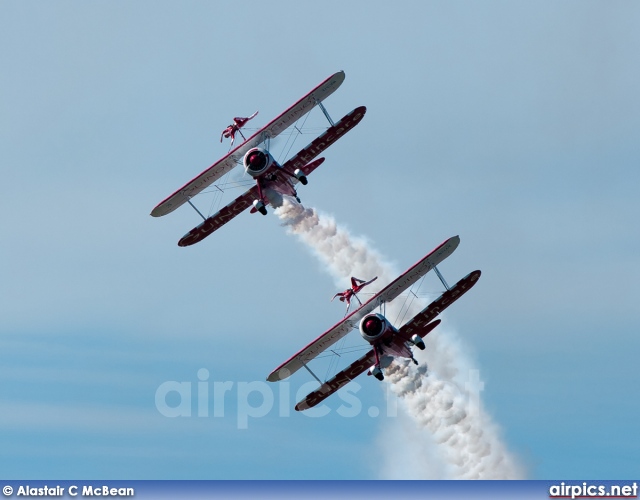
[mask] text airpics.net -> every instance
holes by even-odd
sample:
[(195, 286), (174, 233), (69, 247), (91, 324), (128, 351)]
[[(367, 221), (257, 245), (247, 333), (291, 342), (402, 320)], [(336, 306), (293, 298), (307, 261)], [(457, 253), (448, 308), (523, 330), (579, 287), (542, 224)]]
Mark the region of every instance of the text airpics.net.
[(638, 488), (636, 482), (622, 485), (618, 484), (605, 485), (601, 484), (590, 484), (586, 482), (579, 484), (567, 484), (562, 482), (558, 485), (552, 485), (549, 489), (549, 498), (569, 498), (573, 499), (580, 498), (637, 498)]
[[(249, 418), (263, 418), (276, 409), (279, 417), (288, 417), (294, 412), (293, 405), (308, 393), (318, 387), (318, 382), (312, 381), (303, 384), (296, 390), (294, 402), (291, 392), (291, 384), (287, 382), (280, 382), (274, 385), (261, 381), (209, 381), (209, 370), (202, 368), (197, 371), (198, 383), (169, 381), (160, 384), (155, 393), (155, 406), (159, 413), (170, 418), (190, 416), (223, 418), (235, 398), (236, 404), (230, 413), (237, 409), (237, 429), (248, 429)], [(356, 394), (362, 387), (355, 381), (337, 393), (337, 398), (342, 404), (334, 411), (342, 417), (354, 417), (362, 413), (364, 406)], [(397, 399), (389, 390), (385, 390), (386, 417), (397, 417)], [(331, 408), (323, 404), (301, 413), (309, 417), (323, 417), (332, 412)], [(381, 413), (379, 408), (371, 405), (367, 410), (369, 417), (377, 417)], [(191, 412), (194, 405), (195, 411)]]
[[(202, 368), (197, 371), (198, 382), (181, 381), (167, 381), (160, 384), (155, 393), (155, 405), (158, 412), (165, 417), (202, 417), (224, 418), (228, 413), (237, 415), (237, 429), (247, 429), (251, 418), (261, 418), (276, 410), (278, 417), (290, 417), (295, 411), (293, 406), (309, 392), (318, 388), (318, 381), (310, 381), (303, 384), (295, 391), (295, 400), (290, 382), (282, 381), (277, 384), (270, 384), (263, 381), (211, 381), (209, 370)], [(372, 404), (367, 406), (357, 394), (363, 387), (354, 380), (335, 394), (332, 406), (338, 405), (334, 411), (324, 403), (302, 412), (305, 416), (315, 418), (327, 416), (333, 411), (342, 417), (352, 418), (364, 413), (373, 419), (380, 416), (393, 417), (398, 416), (398, 397), (387, 384), (381, 384), (384, 394), (384, 408), (379, 408)], [(465, 391), (469, 401), (469, 411), (477, 410), (479, 406), (479, 395), (484, 386), (477, 370), (469, 370)], [(445, 398), (445, 391), (440, 391), (434, 398)]]

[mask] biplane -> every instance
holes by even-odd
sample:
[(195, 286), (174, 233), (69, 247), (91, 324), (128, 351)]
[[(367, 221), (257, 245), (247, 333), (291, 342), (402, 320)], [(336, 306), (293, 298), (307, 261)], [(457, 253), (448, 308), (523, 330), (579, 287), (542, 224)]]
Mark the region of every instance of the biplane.
[[(379, 380), (384, 380), (384, 371), (396, 357), (409, 358), (417, 364), (412, 352), (414, 346), (421, 350), (425, 349), (423, 338), (441, 322), (436, 317), (475, 285), (481, 274), (479, 270), (473, 271), (450, 288), (436, 266), (452, 254), (459, 244), (460, 238), (456, 236), (445, 241), (404, 273), (368, 300), (357, 309), (333, 326), (270, 373), (266, 381), (274, 382), (285, 379), (303, 367), (318, 381), (320, 387), (298, 402), (294, 409), (300, 411), (312, 408), (365, 371)], [(384, 315), (384, 306), (396, 298), (432, 269), (445, 287), (446, 291), (415, 316), (399, 328), (394, 327)], [(307, 364), (357, 327), (360, 331), (361, 335), (372, 347), (368, 352), (327, 381), (322, 382)], [(380, 312), (373, 311), (380, 307)]]
[[(204, 221), (183, 236), (178, 242), (178, 246), (189, 246), (202, 240), (251, 206), (250, 212), (266, 215), (268, 204), (277, 207), (282, 203), (282, 196), (290, 196), (300, 202), (295, 187), (297, 183), (307, 185), (307, 177), (324, 162), (324, 158), (314, 159), (360, 122), (366, 113), (366, 106), (358, 107), (334, 123), (322, 102), (340, 87), (345, 78), (345, 73), (341, 70), (328, 78), (277, 117), (234, 148), (226, 155), (157, 205), (150, 214), (155, 217), (166, 215), (188, 202)], [(320, 108), (329, 123), (327, 130), (281, 165), (274, 159), (269, 150), (271, 141), (312, 110), (316, 105)], [(243, 165), (245, 170), (255, 181), (255, 185), (212, 216), (206, 218), (190, 200), (200, 193), (238, 165)], [(235, 135), (240, 129), (247, 121), (255, 116), (257, 112), (250, 117), (234, 119), (234, 123), (222, 132), (223, 136), (234, 139)]]

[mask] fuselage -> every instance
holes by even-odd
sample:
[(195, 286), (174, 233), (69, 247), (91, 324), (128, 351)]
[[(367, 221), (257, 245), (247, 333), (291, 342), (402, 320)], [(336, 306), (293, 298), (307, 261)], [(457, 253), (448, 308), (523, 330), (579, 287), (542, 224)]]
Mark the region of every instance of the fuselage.
[(287, 172), (272, 156), (268, 151), (262, 148), (253, 148), (246, 153), (243, 159), (245, 169), (256, 181), (271, 205), (276, 207), (281, 204), (281, 200), (278, 196), (274, 196), (269, 190), (282, 195), (297, 197), (297, 193), (294, 187), (292, 180), (296, 175), (292, 172)]

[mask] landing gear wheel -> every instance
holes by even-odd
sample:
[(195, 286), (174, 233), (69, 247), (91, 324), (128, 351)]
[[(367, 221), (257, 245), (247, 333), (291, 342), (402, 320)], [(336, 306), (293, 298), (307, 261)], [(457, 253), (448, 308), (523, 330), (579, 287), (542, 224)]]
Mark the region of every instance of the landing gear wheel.
[(264, 202), (260, 200), (254, 200), (253, 203), (254, 209), (259, 212), (263, 215), (267, 215), (267, 211)]
[(416, 333), (411, 339), (411, 343), (412, 343), (421, 350), (425, 350), (425, 345), (423, 339), (419, 336)]
[(302, 185), (307, 185), (308, 181), (302, 170), (298, 169), (297, 168), (294, 172), (295, 177), (300, 181)]
[(384, 379), (384, 374), (381, 372), (379, 372), (374, 374), (375, 378), (376, 378), (380, 381), (383, 381)]

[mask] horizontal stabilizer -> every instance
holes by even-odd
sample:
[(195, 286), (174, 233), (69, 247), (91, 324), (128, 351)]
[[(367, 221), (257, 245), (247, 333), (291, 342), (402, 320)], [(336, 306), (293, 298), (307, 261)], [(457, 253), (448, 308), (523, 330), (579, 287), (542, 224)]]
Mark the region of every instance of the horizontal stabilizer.
[(414, 334), (417, 334), (420, 338), (424, 338), (427, 335), (441, 323), (440, 318), (420, 328), (416, 327), (414, 329), (411, 333), (411, 335), (407, 336), (401, 331), (398, 332), (398, 334), (402, 339), (406, 341), (410, 341)]

